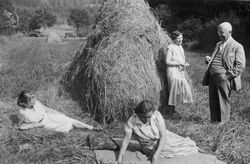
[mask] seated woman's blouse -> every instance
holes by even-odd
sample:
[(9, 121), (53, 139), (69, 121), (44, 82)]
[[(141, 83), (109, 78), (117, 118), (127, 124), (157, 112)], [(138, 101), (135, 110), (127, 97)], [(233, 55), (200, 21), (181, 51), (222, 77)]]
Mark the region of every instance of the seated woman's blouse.
[[(149, 121), (150, 122), (148, 122), (144, 124), (140, 119), (137, 114), (133, 114), (129, 119), (126, 125), (125, 126), (125, 130), (128, 131), (133, 132), (133, 134), (138, 142), (139, 142), (141, 146), (142, 152), (144, 152), (147, 156), (152, 157), (156, 150), (157, 150), (160, 138), (159, 125), (164, 122), (164, 120), (160, 112), (158, 111), (154, 111)], [(196, 145), (194, 141), (193, 141), (189, 138), (184, 138), (166, 130), (166, 140), (161, 152), (160, 157), (160, 158), (171, 157), (175, 156), (176, 155), (187, 155), (193, 153), (198, 153), (198, 147), (196, 147)]]
[(73, 128), (72, 121), (73, 123), (73, 120), (67, 116), (63, 114), (58, 112), (56, 113), (48, 113), (46, 109), (47, 108), (48, 108), (38, 101), (37, 100), (33, 108), (32, 109), (28, 109), (20, 110), (20, 113), (23, 118), (25, 123), (37, 123), (39, 122), (44, 125), (45, 128), (51, 129), (56, 131), (65, 132), (67, 133), (68, 132)]

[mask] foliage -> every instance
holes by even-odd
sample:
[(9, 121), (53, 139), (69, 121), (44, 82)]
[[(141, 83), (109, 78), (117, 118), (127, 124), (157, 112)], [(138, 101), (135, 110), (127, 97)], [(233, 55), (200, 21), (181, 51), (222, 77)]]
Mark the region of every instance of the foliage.
[(178, 24), (176, 28), (182, 32), (184, 36), (184, 41), (185, 39), (190, 40), (196, 40), (197, 38), (197, 34), (199, 34), (203, 27), (202, 26), (201, 20), (198, 18), (193, 18), (193, 17), (186, 19), (182, 24)]
[(164, 28), (168, 28), (168, 22), (171, 21), (172, 17), (174, 17), (174, 15), (168, 5), (160, 4), (162, 5), (158, 5), (155, 9), (154, 7), (153, 11), (156, 17), (160, 22), (161, 26)]
[(13, 0), (1, 0), (0, 3), (0, 35), (1, 33), (4, 34), (10, 34), (12, 31), (11, 26), (13, 21), (14, 24), (15, 22), (14, 23), (15, 20), (11, 18), (13, 11), (14, 13), (14, 7), (12, 1)]
[(0, 3), (0, 7), (1, 13), (4, 9), (5, 10), (11, 11), (14, 10), (13, 5), (13, 0), (1, 0)]
[[(154, 11), (158, 13), (162, 26), (170, 32), (177, 29), (184, 33), (184, 39), (188, 40), (192, 40), (196, 39), (201, 43), (197, 45), (196, 44), (196, 48), (211, 51), (216, 43), (219, 39), (217, 35), (217, 25), (224, 21), (229, 21), (233, 26), (233, 37), (235, 38), (244, 45), (248, 45), (250, 44), (249, 38), (250, 34), (249, 30), (250, 26), (250, 3), (246, 1), (194, 1), (190, 0), (182, 1), (167, 1), (162, 5), (163, 1), (154, 1), (150, 0), (149, 2), (154, 6)], [(245, 48), (250, 50), (247, 46)]]
[(33, 20), (34, 19), (32, 19), (35, 14), (34, 10), (25, 8), (18, 8), (17, 10), (19, 17), (19, 22), (18, 31), (25, 33), (28, 32), (31, 28), (30, 29), (30, 24), (32, 24)]
[(236, 35), (240, 34), (241, 29), (242, 30), (245, 30), (243, 25), (242, 27), (241, 25), (240, 18), (232, 11), (227, 11), (229, 12), (221, 13), (220, 15), (204, 25), (204, 28), (198, 34), (198, 41), (200, 42), (198, 46), (203, 49), (212, 51), (215, 45), (219, 40), (219, 38), (217, 32), (217, 26), (222, 22), (226, 21), (231, 23), (233, 27), (233, 36), (236, 36), (236, 39), (238, 39), (238, 36)]
[(87, 10), (88, 16), (88, 25), (92, 25), (92, 24), (96, 23), (96, 21), (98, 14), (100, 6), (96, 5), (92, 5), (94, 6), (88, 6), (84, 9)]
[(47, 1), (41, 1), (40, 7), (38, 7), (35, 11), (34, 15), (31, 20), (30, 25), (30, 29), (34, 30), (43, 27), (45, 29), (46, 29), (46, 27), (54, 26), (52, 25), (56, 24), (57, 18), (55, 13), (54, 13), (52, 8)]
[(78, 34), (80, 26), (81, 27), (90, 25), (89, 24), (88, 11), (85, 9), (80, 9), (76, 8), (72, 10), (71, 11), (67, 20), (68, 24), (73, 26), (76, 27), (77, 31), (77, 35)]
[(30, 29), (34, 30), (37, 29), (41, 28), (42, 26), (45, 29), (47, 27), (53, 26), (56, 22), (56, 15), (52, 12), (49, 10), (41, 8), (39, 8), (35, 10), (35, 14), (32, 18), (30, 24)]

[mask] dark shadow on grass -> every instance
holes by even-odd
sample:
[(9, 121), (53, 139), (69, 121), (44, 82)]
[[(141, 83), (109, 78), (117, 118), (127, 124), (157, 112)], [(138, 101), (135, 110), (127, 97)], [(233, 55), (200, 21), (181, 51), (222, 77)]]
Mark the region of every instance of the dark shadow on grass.
[(173, 121), (177, 123), (181, 121), (186, 122), (193, 122), (195, 124), (199, 124), (203, 125), (209, 122), (208, 120), (204, 120), (202, 117), (194, 115), (191, 115), (185, 116), (177, 112), (176, 112), (171, 116), (172, 115), (168, 115), (164, 116), (164, 119)]
[(12, 125), (15, 125), (19, 123), (19, 119), (17, 115), (18, 114), (13, 114), (9, 115), (9, 117), (12, 123)]
[(175, 111), (173, 107), (173, 106), (168, 105), (169, 94), (168, 87), (167, 76), (165, 60), (165, 56), (164, 47), (162, 48), (160, 48), (158, 52), (158, 56), (155, 58), (155, 62), (157, 67), (158, 75), (159, 75), (162, 87), (162, 89), (160, 93), (160, 101), (161, 105), (158, 110), (160, 111), (162, 115), (166, 117), (175, 118), (175, 116), (173, 114)]
[(250, 107), (248, 107), (244, 109), (240, 114), (241, 117), (245, 119), (249, 122), (250, 122)]

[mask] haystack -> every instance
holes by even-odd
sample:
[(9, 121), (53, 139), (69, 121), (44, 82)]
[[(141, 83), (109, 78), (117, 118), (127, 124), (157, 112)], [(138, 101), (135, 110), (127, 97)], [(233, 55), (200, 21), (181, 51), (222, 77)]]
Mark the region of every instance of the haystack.
[(46, 42), (49, 43), (62, 43), (62, 41), (60, 37), (59, 37), (57, 33), (53, 32), (49, 32), (47, 36)]
[(102, 122), (112, 121), (113, 119), (124, 120), (128, 118), (137, 104), (144, 99), (148, 99), (154, 102), (156, 109), (161, 105), (160, 101), (163, 90), (162, 82), (159, 76), (159, 71), (155, 63), (160, 59), (159, 52), (162, 47), (168, 46), (170, 39), (162, 29), (150, 10), (149, 5), (143, 0), (108, 0), (103, 5), (100, 10), (99, 16), (95, 25), (87, 38), (86, 44), (82, 45), (64, 78), (64, 83), (71, 94), (84, 108), (97, 116)]

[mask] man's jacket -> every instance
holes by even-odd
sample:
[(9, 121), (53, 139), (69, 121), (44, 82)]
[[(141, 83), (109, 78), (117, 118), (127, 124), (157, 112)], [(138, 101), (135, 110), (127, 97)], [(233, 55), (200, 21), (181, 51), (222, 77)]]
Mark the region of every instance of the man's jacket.
[[(223, 65), (227, 72), (226, 71), (226, 75), (230, 82), (231, 88), (233, 90), (239, 91), (242, 87), (241, 82), (241, 74), (245, 67), (246, 63), (245, 54), (243, 46), (232, 38), (231, 38), (227, 45), (225, 47), (223, 51), (222, 61)], [(212, 62), (217, 52), (219, 47), (221, 44), (221, 42), (218, 42), (215, 47), (214, 52), (213, 50), (212, 56), (210, 62), (209, 62), (205, 73), (203, 79), (202, 84), (205, 86), (209, 84), (209, 69)]]

